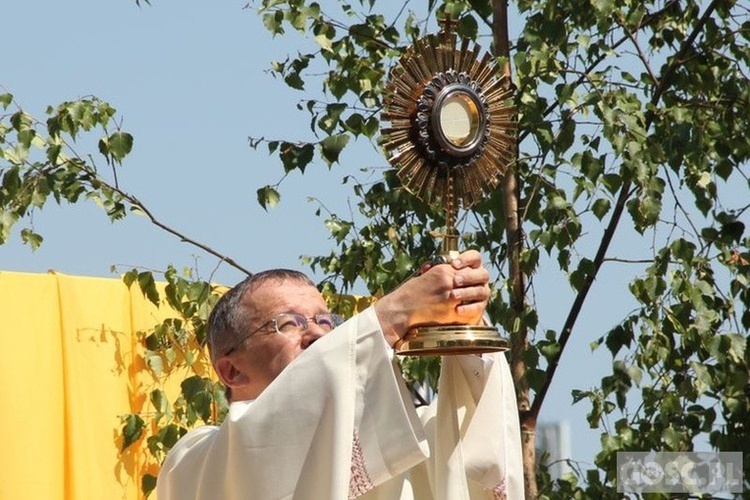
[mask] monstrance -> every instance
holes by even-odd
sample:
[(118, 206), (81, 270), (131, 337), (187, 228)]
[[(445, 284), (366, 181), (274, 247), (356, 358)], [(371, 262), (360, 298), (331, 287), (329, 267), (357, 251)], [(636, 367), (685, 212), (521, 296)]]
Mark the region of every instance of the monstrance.
[[(481, 48), (475, 44), (471, 49), (469, 39), (462, 39), (460, 47), (452, 30), (452, 20), (442, 20), (440, 33), (425, 36), (410, 46), (391, 71), (384, 95), (383, 121), (389, 122), (389, 126), (382, 129), (382, 144), (387, 157), (405, 188), (428, 204), (441, 204), (446, 216), (446, 229), (442, 237), (440, 259), (447, 263), (458, 255), (458, 235), (455, 226), (459, 208), (468, 209), (497, 187), (500, 179), (516, 156), (516, 111), (512, 101), (512, 88), (508, 78), (500, 73), (493, 57), (487, 52), (479, 59)], [(397, 354), (432, 355), (477, 353), (507, 350), (508, 342), (494, 327), (469, 325), (433, 325), (412, 328), (396, 348)]]

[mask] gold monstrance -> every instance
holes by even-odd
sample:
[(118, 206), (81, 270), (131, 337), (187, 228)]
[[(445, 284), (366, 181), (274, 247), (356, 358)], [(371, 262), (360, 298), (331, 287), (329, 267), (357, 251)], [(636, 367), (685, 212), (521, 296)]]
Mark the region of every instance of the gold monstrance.
[[(456, 36), (451, 32), (451, 20), (444, 20), (439, 35), (426, 35), (409, 47), (391, 72), (385, 90), (383, 120), (391, 123), (382, 129), (383, 145), (388, 160), (398, 171), (398, 177), (408, 190), (427, 203), (441, 203), (446, 213), (446, 230), (441, 243), (441, 260), (448, 263), (458, 255), (458, 236), (455, 225), (459, 207), (467, 209), (497, 187), (500, 178), (515, 159), (517, 123), (510, 82), (505, 75), (501, 75), (491, 55), (487, 53), (479, 60), (480, 46), (469, 47), (469, 40), (463, 39), (460, 47), (456, 47)], [(467, 325), (438, 325), (412, 328), (396, 348), (398, 354), (419, 355), (435, 355), (477, 353), (507, 350), (508, 342), (494, 327)]]

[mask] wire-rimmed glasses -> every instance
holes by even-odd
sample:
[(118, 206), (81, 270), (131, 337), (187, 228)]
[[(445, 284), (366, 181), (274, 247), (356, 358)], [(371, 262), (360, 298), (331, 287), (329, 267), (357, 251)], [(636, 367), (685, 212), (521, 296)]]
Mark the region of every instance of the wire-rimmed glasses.
[(339, 315), (332, 313), (320, 313), (310, 317), (294, 313), (280, 313), (254, 330), (250, 332), (224, 353), (227, 355), (234, 351), (250, 337), (256, 333), (272, 325), (277, 333), (287, 336), (292, 336), (301, 334), (306, 331), (309, 325), (309, 321), (312, 321), (327, 333), (343, 323), (344, 319)]

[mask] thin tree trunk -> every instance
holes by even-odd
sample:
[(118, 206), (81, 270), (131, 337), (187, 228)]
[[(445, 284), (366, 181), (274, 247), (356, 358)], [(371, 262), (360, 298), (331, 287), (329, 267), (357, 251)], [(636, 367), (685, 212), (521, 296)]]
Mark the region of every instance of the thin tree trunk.
[[(530, 412), (530, 394), (525, 375), (526, 367), (522, 356), (528, 344), (527, 329), (521, 324), (519, 330), (511, 332), (510, 366), (516, 389), (520, 421), (525, 495), (526, 499), (531, 500), (537, 498), (536, 465), (536, 449), (535, 445), (536, 419)], [(517, 316), (521, 316), (525, 308), (525, 299), (526, 279), (520, 267), (520, 258), (523, 247), (523, 238), (521, 222), (519, 216), (520, 185), (515, 167), (511, 164), (502, 181), (504, 215), (506, 220), (506, 234), (508, 246), (509, 275), (511, 283), (510, 292), (511, 308)], [(505, 62), (502, 70), (510, 82), (511, 76), (507, 0), (493, 0), (493, 38), (495, 55), (504, 58)]]

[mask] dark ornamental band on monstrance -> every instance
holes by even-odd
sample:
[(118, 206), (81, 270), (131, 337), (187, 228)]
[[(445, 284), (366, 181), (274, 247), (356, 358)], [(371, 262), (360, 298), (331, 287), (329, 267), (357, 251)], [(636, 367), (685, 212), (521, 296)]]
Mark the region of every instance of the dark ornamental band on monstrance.
[[(507, 77), (500, 74), (492, 56), (487, 52), (479, 59), (481, 48), (477, 45), (470, 49), (470, 40), (462, 39), (459, 48), (449, 20), (441, 22), (440, 34), (424, 36), (408, 48), (390, 74), (385, 90), (383, 120), (391, 125), (382, 129), (382, 143), (387, 159), (396, 170), (401, 183), (413, 194), (427, 203), (441, 205), (446, 215), (446, 227), (442, 239), (440, 260), (449, 262), (458, 255), (458, 235), (455, 225), (459, 208), (468, 209), (496, 188), (501, 178), (516, 156), (516, 111), (512, 101), (512, 88)], [(412, 328), (396, 348), (397, 353), (407, 355), (436, 355), (478, 353), (507, 350), (508, 342), (494, 327), (469, 325), (433, 325)]]

